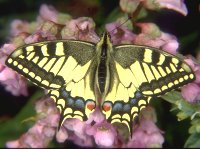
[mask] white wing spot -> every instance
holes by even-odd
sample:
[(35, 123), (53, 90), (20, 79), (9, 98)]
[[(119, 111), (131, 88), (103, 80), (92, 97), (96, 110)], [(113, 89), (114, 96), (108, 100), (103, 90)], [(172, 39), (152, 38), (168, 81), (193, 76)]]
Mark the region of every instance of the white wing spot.
[(10, 57), (8, 60), (8, 63), (12, 63), (13, 61)]
[(23, 67), (20, 63), (18, 66), (19, 69), (23, 69)]
[(17, 60), (16, 62), (15, 60), (13, 63), (14, 66), (17, 66), (18, 64)]
[(41, 77), (37, 76), (36, 75), (35, 79), (40, 82), (42, 81)]
[(191, 74), (189, 75), (190, 79), (193, 79), (195, 77), (193, 76), (195, 75)]
[(188, 75), (185, 75), (184, 78), (186, 80), (189, 78)]
[(29, 74), (33, 79), (35, 77), (35, 73), (31, 72)]
[(169, 84), (168, 82), (168, 86), (170, 89), (173, 85), (173, 83), (171, 81)]
[(183, 78), (179, 78), (179, 82), (183, 82), (185, 80)]
[(175, 80), (174, 83), (176, 85), (179, 83), (178, 80)]
[(24, 67), (23, 72), (28, 73), (29, 71), (26, 67), (25, 69)]

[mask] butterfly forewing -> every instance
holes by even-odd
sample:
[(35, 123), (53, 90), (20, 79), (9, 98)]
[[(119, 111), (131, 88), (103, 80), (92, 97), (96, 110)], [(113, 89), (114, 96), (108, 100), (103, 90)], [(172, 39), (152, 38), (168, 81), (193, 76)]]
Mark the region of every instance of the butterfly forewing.
[(96, 66), (94, 62), (93, 63), (95, 52), (95, 45), (88, 43), (80, 41), (48, 41), (46, 42), (36, 43), (27, 45), (19, 48), (12, 53), (7, 59), (6, 64), (39, 86), (48, 89), (49, 94), (52, 99), (56, 102), (57, 106), (61, 113), (61, 118), (60, 123), (61, 125), (66, 118), (78, 118), (81, 120), (86, 120), (89, 115), (95, 108), (96, 104), (93, 84), (95, 71), (90, 69)]
[[(125, 45), (121, 46), (117, 46), (114, 55), (116, 66), (117, 68), (122, 67), (124, 70), (124, 72), (118, 71), (120, 74), (118, 75), (128, 75), (128, 69), (132, 74), (130, 78), (131, 82), (135, 84), (136, 88), (144, 95), (149, 96), (155, 96), (161, 95), (173, 89), (177, 88), (194, 80), (195, 77), (190, 67), (184, 62), (178, 58), (166, 52), (150, 47), (141, 46), (133, 45)], [(127, 85), (125, 81), (121, 79), (124, 84)], [(123, 52), (123, 57), (122, 55)]]

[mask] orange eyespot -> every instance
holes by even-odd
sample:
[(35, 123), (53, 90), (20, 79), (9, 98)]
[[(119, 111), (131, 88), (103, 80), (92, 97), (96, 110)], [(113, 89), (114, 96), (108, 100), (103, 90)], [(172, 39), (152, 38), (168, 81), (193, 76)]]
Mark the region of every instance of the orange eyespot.
[(109, 103), (104, 103), (103, 105), (103, 109), (106, 113), (107, 112), (111, 110), (111, 104)]
[(86, 107), (87, 105), (87, 110), (88, 108), (91, 112), (95, 107), (95, 104), (92, 102), (88, 102), (90, 103), (87, 103)]

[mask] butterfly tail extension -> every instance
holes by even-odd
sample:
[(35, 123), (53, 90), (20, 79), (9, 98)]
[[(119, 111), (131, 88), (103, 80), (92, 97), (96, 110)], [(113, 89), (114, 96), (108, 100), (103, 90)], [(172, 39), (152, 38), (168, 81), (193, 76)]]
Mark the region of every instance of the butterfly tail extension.
[(151, 97), (140, 97), (138, 98), (129, 98), (129, 101), (127, 102), (122, 101), (124, 100), (118, 101), (117, 101), (113, 103), (109, 101), (105, 101), (102, 107), (103, 111), (103, 112), (105, 115), (107, 120), (111, 123), (121, 123), (125, 124), (128, 128), (128, 130), (132, 138), (132, 136), (133, 130), (132, 132), (133, 124), (134, 120), (136, 119), (141, 110), (147, 106), (150, 101)]

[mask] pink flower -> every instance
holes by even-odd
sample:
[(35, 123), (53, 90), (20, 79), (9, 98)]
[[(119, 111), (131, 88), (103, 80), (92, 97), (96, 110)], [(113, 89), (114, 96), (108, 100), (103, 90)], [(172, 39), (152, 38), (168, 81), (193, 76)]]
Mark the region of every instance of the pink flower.
[(11, 31), (10, 32), (12, 36), (16, 36), (20, 34), (21, 33), (26, 32), (27, 34), (30, 30), (29, 29), (30, 24), (28, 22), (19, 20), (13, 20), (11, 23)]
[(90, 135), (94, 136), (95, 142), (97, 145), (107, 147), (112, 147), (114, 144), (114, 142), (117, 136), (116, 130), (113, 127), (113, 126), (105, 121), (106, 122), (98, 123), (94, 124), (94, 125), (87, 128), (86, 132), (89, 136)]
[(138, 3), (142, 3), (143, 7), (147, 8), (148, 9), (154, 10), (158, 10), (162, 8), (170, 9), (178, 12), (182, 14), (183, 15), (187, 15), (188, 12), (183, 0), (120, 0), (120, 6), (122, 10), (128, 13), (133, 13), (136, 9), (136, 7), (140, 4)]
[(190, 58), (187, 58), (184, 60), (191, 68), (194, 72), (196, 77), (195, 83), (200, 84), (200, 74), (199, 76), (200, 72), (200, 65), (189, 57)]
[(64, 28), (62, 29), (61, 34), (62, 38), (65, 39), (76, 39), (86, 41), (93, 42), (95, 43), (99, 41), (99, 38), (95, 32), (95, 25), (94, 21), (90, 18), (84, 17), (79, 17), (81, 18), (71, 20), (66, 22), (66, 24)]
[(34, 34), (32, 35), (31, 35), (24, 39), (24, 42), (27, 44), (38, 42), (39, 42), (41, 37), (40, 34)]
[(190, 64), (190, 66), (194, 72), (196, 79), (195, 78), (194, 82), (190, 83), (186, 85), (181, 88), (181, 93), (185, 100), (187, 100), (189, 102), (196, 102), (200, 100), (200, 65), (192, 60), (193, 59), (187, 58), (189, 59), (185, 59), (185, 61), (189, 66)]
[[(105, 119), (105, 118), (102, 114), (99, 109), (96, 109), (95, 112), (92, 113), (89, 118), (86, 122), (81, 121), (78, 119), (69, 119), (65, 120), (64, 124), (63, 125), (57, 134), (57, 139), (59, 142), (63, 142), (67, 139), (71, 140), (78, 145), (85, 146), (90, 147), (88, 146), (92, 147), (94, 144), (92, 140), (92, 136), (88, 134), (88, 130), (91, 130), (91, 126), (93, 129), (92, 123), (99, 124), (101, 124)], [(69, 132), (70, 130), (70, 134)]]
[(78, 137), (82, 139), (86, 139), (87, 137), (85, 131), (86, 123), (83, 121), (81, 121), (78, 119), (73, 118), (75, 119), (69, 119), (65, 120), (64, 124), (63, 126), (69, 130), (74, 132), (74, 134), (78, 136)]
[(134, 127), (133, 134), (132, 138), (129, 139), (128, 143), (123, 145), (123, 147), (134, 148), (149, 148), (162, 147), (162, 145), (164, 141), (161, 130), (155, 125), (155, 113), (154, 109), (149, 106), (145, 109), (143, 109), (139, 116), (139, 124)]
[(152, 121), (147, 120), (145, 121), (141, 121), (139, 126), (134, 130), (133, 135), (133, 136), (125, 146), (126, 147), (137, 148), (141, 148), (158, 147), (162, 147), (164, 140), (163, 135), (162, 137), (161, 132), (157, 127)]
[(123, 44), (133, 43), (131, 42), (135, 39), (136, 35), (131, 31), (127, 29), (129, 28), (122, 26), (121, 27), (119, 23), (108, 23), (110, 24), (106, 24), (105, 29), (106, 27), (106, 30), (110, 33), (112, 42), (114, 45)]
[(184, 98), (185, 99), (190, 102), (193, 103), (191, 102), (195, 102), (199, 100), (200, 100), (200, 86), (194, 83), (190, 83), (190, 84), (183, 86), (181, 90), (182, 95)]
[[(162, 8), (170, 9), (178, 12), (185, 16), (187, 15), (188, 11), (184, 2), (184, 0), (156, 0), (157, 4), (158, 2), (159, 7)], [(145, 0), (146, 3), (147, 1), (146, 5), (147, 4), (149, 0)], [(151, 1), (155, 1), (155, 0), (151, 0)]]
[(10, 44), (4, 44), (0, 51), (0, 82), (5, 86), (6, 90), (10, 92), (14, 95), (17, 96), (22, 95), (27, 96), (28, 94), (27, 89), (27, 85), (25, 79), (15, 72), (9, 68), (5, 65), (5, 61), (7, 58), (8, 54), (9, 54), (14, 50), (15, 46), (16, 45)]
[(58, 13), (56, 9), (52, 6), (44, 4), (40, 7), (39, 14), (40, 12), (40, 17), (45, 21), (51, 21), (57, 23), (58, 19), (57, 20), (58, 16)]
[(59, 27), (58, 25), (53, 22), (47, 21), (43, 23), (37, 28), (36, 33), (37, 37), (36, 35), (36, 39), (38, 39), (37, 35), (38, 36), (41, 38), (43, 38), (44, 41), (44, 39), (47, 40), (54, 40), (58, 37), (56, 37), (58, 33)]
[(93, 137), (87, 135), (87, 138), (83, 139), (82, 139), (78, 136), (74, 134), (70, 134), (70, 135), (68, 139), (72, 141), (76, 144), (82, 147), (94, 147), (95, 146)]
[(141, 29), (141, 33), (137, 36), (136, 37), (134, 41), (134, 44), (145, 45), (157, 48), (163, 49), (165, 51), (175, 55), (177, 52), (178, 45), (179, 45), (175, 36), (171, 35), (167, 33), (161, 32), (157, 26), (153, 23), (139, 23), (137, 24)]
[(96, 107), (95, 111), (92, 113), (90, 115), (87, 121), (86, 122), (87, 124), (91, 124), (93, 121), (97, 123), (103, 123), (101, 122), (105, 121), (105, 117), (102, 113), (100, 109), (97, 107)]
[(92, 136), (94, 137), (95, 141), (96, 144), (102, 146), (106, 147), (110, 147), (114, 145), (115, 138), (117, 135), (115, 130), (112, 125), (106, 122), (105, 117), (102, 113), (99, 108), (95, 108), (97, 109), (91, 114), (89, 118), (86, 122), (89, 125), (87, 125), (85, 130), (87, 135)]
[(60, 143), (64, 142), (67, 138), (68, 140), (69, 135), (66, 129), (62, 127), (60, 129), (56, 134), (56, 140)]
[(39, 24), (42, 23), (46, 22), (46, 21), (55, 23), (56, 24), (60, 26), (61, 28), (64, 24), (65, 26), (66, 21), (71, 20), (72, 17), (68, 14), (64, 13), (59, 13), (53, 6), (44, 4), (40, 7), (39, 13), (40, 11), (40, 15), (37, 17), (37, 21)]
[(55, 134), (57, 128), (59, 115), (54, 102), (53, 103), (52, 99), (46, 98), (48, 99), (43, 99), (37, 102), (36, 105), (36, 110), (38, 114), (37, 116), (38, 120), (37, 121), (32, 128), (31, 128), (24, 134), (18, 139), (13, 141), (8, 141), (6, 144), (7, 147), (12, 148), (43, 148), (47, 147), (48, 143), (52, 140)]

